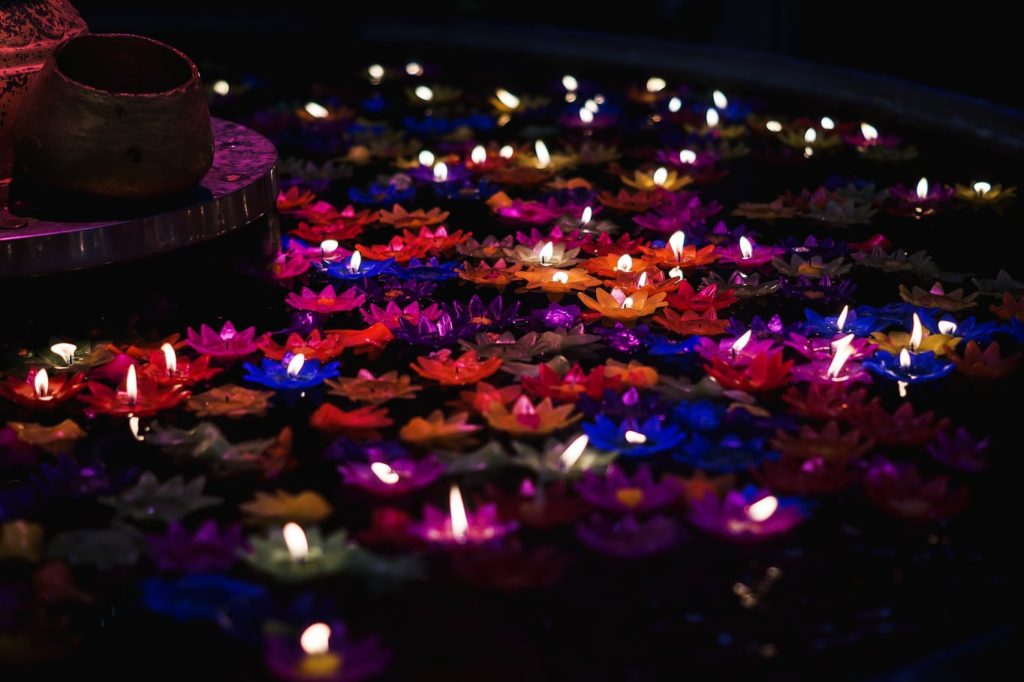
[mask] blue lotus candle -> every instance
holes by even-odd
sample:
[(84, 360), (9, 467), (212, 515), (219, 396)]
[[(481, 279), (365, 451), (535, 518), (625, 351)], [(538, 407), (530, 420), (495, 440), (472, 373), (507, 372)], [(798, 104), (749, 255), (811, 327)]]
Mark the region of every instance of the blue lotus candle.
[(306, 360), (304, 354), (286, 354), (281, 362), (265, 358), (259, 367), (249, 362), (244, 364), (245, 380), (278, 390), (303, 390), (313, 388), (322, 384), (324, 380), (338, 377), (340, 373), (340, 362), (332, 362), (323, 364), (315, 360)]
[(864, 367), (876, 374), (895, 380), (904, 384), (920, 383), (941, 378), (953, 372), (956, 366), (953, 362), (939, 358), (932, 352), (912, 353), (908, 348), (902, 348), (897, 355), (886, 351), (879, 351), (870, 359), (863, 363)]

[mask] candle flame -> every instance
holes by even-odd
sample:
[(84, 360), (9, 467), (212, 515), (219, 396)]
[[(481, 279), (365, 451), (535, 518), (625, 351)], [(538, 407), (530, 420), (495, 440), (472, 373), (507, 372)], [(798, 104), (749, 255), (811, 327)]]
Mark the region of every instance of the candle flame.
[(581, 215), (581, 225), (585, 226), (591, 222), (593, 214), (593, 210), (590, 206), (586, 206)]
[(361, 266), (362, 257), (360, 251), (354, 250), (349, 259), (348, 270), (353, 273), (358, 272)]
[(633, 430), (627, 430), (624, 434), (624, 439), (631, 444), (641, 444), (646, 443), (648, 439), (646, 435), (640, 432)]
[(907, 348), (902, 348), (899, 354), (899, 363), (902, 368), (909, 368), (911, 365), (911, 354)]
[(77, 347), (75, 344), (60, 342), (51, 346), (50, 350), (59, 357), (69, 366), (73, 364), (74, 357)]
[(383, 66), (379, 64), (373, 64), (368, 67), (367, 71), (370, 77), (375, 80), (381, 80), (385, 74), (385, 70)]
[(464, 542), (467, 538), (469, 527), (469, 522), (461, 493), (457, 485), (453, 484), (450, 489), (449, 501), (450, 507), (450, 514), (452, 534), (456, 541), (460, 542)]
[(641, 273), (637, 280), (636, 287), (639, 288), (643, 288), (647, 285), (648, 281), (648, 277), (646, 272), (641, 272)]
[(434, 94), (431, 88), (425, 85), (420, 85), (415, 88), (414, 93), (418, 98), (424, 101), (430, 101), (434, 98)]
[(727, 108), (728, 104), (728, 100), (726, 96), (723, 92), (719, 90), (715, 90), (712, 94), (712, 98), (715, 106), (718, 109), (723, 109)]
[(514, 148), (510, 145), (506, 145), (501, 147), (499, 151), (499, 157), (506, 159), (511, 159), (514, 153)]
[(668, 104), (668, 108), (670, 112), (675, 113), (679, 112), (682, 107), (682, 100), (678, 97), (674, 97), (670, 99)]
[(985, 196), (992, 189), (992, 185), (990, 183), (983, 181), (978, 181), (973, 184), (973, 188), (975, 192), (978, 196)]
[(695, 163), (697, 159), (697, 155), (695, 151), (688, 149), (682, 149), (679, 154), (679, 159), (680, 163), (689, 165)]
[(509, 109), (516, 109), (520, 106), (521, 102), (519, 98), (505, 89), (499, 88), (495, 92), (497, 98), (503, 105)]
[(305, 362), (305, 356), (301, 353), (297, 353), (290, 359), (287, 365), (286, 372), (288, 376), (293, 378), (298, 376)]
[(435, 155), (431, 151), (427, 150), (421, 150), (418, 155), (418, 161), (420, 165), (429, 167), (434, 165), (435, 160)]
[(212, 85), (212, 89), (215, 94), (222, 96), (229, 94), (230, 90), (230, 84), (225, 80), (218, 80)]
[(820, 126), (825, 130), (833, 130), (836, 125), (834, 121), (831, 117), (825, 116), (820, 119)]
[(921, 321), (916, 311), (913, 315), (913, 325), (909, 341), (910, 349), (917, 350), (923, 338), (923, 329)]
[(307, 537), (301, 526), (293, 522), (289, 522), (283, 527), (282, 531), (283, 539), (290, 557), (294, 561), (298, 561), (306, 558), (309, 553), (309, 549)]
[(668, 274), (670, 278), (681, 280), (685, 277), (682, 269), (677, 266), (670, 270)]
[(587, 124), (591, 124), (594, 120), (594, 112), (593, 112), (585, 107), (580, 109), (579, 113), (579, 117), (582, 123)]
[(810, 128), (805, 132), (804, 139), (807, 144), (811, 144), (815, 142), (817, 138), (817, 132), (814, 128)]
[(433, 175), (435, 182), (446, 182), (448, 178), (448, 168), (447, 164), (443, 162), (438, 162), (433, 168)]
[(916, 187), (916, 195), (918, 199), (923, 200), (927, 199), (929, 192), (929, 185), (928, 181), (926, 177), (922, 177), (919, 181)]
[(133, 405), (137, 402), (138, 394), (138, 390), (137, 375), (135, 365), (131, 364), (127, 371), (125, 383), (125, 390), (129, 404)]
[(422, 66), (417, 62), (408, 62), (405, 68), (407, 74), (413, 76), (418, 76), (422, 75), (424, 71)]
[(585, 434), (578, 437), (569, 444), (562, 453), (559, 458), (559, 464), (562, 471), (568, 471), (579, 460), (586, 448), (589, 442), (589, 437)]
[(907, 394), (908, 383), (901, 380), (897, 382), (899, 396), (902, 398), (906, 398)]
[(742, 259), (750, 259), (753, 254), (753, 243), (745, 236), (741, 236), (739, 239), (739, 247)]
[(166, 370), (169, 376), (174, 375), (177, 371), (177, 360), (174, 348), (170, 343), (164, 343), (160, 348), (163, 354), (165, 363)]
[(571, 92), (575, 92), (578, 88), (578, 82), (576, 78), (571, 75), (565, 75), (562, 79), (562, 84), (566, 91)]
[(623, 299), (621, 306), (622, 309), (632, 309), (634, 302), (633, 297), (629, 296)]
[(779, 504), (778, 500), (775, 496), (769, 495), (754, 503), (748, 506), (745, 511), (749, 519), (758, 523), (766, 521), (777, 511)]
[(840, 347), (836, 348), (833, 358), (826, 372), (826, 377), (833, 380), (837, 379), (842, 369), (851, 356), (856, 352), (854, 347), (848, 343)]
[(870, 124), (863, 121), (860, 125), (860, 130), (863, 138), (869, 142), (877, 140), (879, 136), (878, 130)]
[(539, 262), (543, 265), (550, 263), (554, 252), (554, 245), (552, 241), (547, 241), (539, 251)]
[(746, 332), (736, 339), (731, 348), (733, 353), (739, 353), (747, 346), (752, 336), (752, 330), (747, 330)]
[(834, 341), (830, 345), (833, 353), (834, 353), (843, 348), (850, 346), (856, 335), (851, 333)]
[(768, 120), (765, 125), (766, 129), (771, 132), (781, 132), (783, 128), (782, 124), (778, 121), (774, 120)]
[(627, 272), (631, 272), (633, 265), (633, 258), (628, 254), (624, 254), (618, 259), (615, 268), (616, 271)]
[(48, 375), (45, 369), (41, 368), (36, 373), (34, 379), (34, 389), (37, 397), (41, 399), (48, 398), (49, 388), (49, 384)]
[(584, 103), (584, 107), (593, 113), (598, 113), (599, 109), (599, 105), (597, 99), (589, 99)]
[(668, 240), (668, 244), (670, 249), (677, 261), (681, 260), (685, 243), (685, 233), (681, 230), (673, 233)]
[(338, 241), (333, 239), (322, 240), (320, 244), (320, 248), (323, 256), (326, 257), (334, 253), (340, 246)]
[(849, 305), (845, 305), (838, 317), (836, 323), (837, 330), (841, 332), (845, 325), (849, 311)]
[(544, 169), (550, 164), (551, 158), (547, 147), (542, 140), (537, 140), (535, 143), (535, 153), (537, 161), (537, 167), (540, 169)]
[(483, 145), (477, 145), (472, 149), (470, 156), (472, 162), (478, 165), (486, 162), (487, 158), (487, 151)]
[(399, 474), (388, 464), (383, 462), (374, 462), (369, 466), (373, 474), (382, 482), (389, 485), (397, 483), (400, 478)]
[(569, 282), (569, 277), (568, 273), (562, 271), (558, 271), (552, 274), (551, 282), (565, 284)]
[(715, 127), (719, 124), (720, 120), (720, 116), (718, 110), (714, 108), (709, 108), (706, 113), (706, 123), (707, 127), (711, 128)]
[(940, 320), (937, 324), (939, 332), (943, 334), (950, 335), (954, 334), (957, 330), (958, 326), (955, 321), (947, 320)]
[(319, 622), (311, 625), (305, 629), (300, 637), (300, 645), (304, 653), (310, 656), (321, 655), (329, 652), (329, 641), (331, 634), (331, 628), (325, 623)]
[(656, 93), (664, 90), (667, 84), (663, 78), (657, 77), (650, 77), (646, 83), (646, 88), (649, 93)]
[(329, 110), (322, 105), (314, 101), (310, 101), (305, 105), (304, 109), (311, 117), (319, 119), (326, 118), (329, 116)]
[(663, 167), (659, 167), (652, 175), (652, 179), (653, 183), (657, 186), (664, 186), (664, 185), (668, 178), (668, 173), (667, 169)]

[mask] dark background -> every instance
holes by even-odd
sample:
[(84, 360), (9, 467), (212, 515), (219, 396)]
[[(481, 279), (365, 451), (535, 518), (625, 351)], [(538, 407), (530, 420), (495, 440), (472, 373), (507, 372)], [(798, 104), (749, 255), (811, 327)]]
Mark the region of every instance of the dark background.
[(1018, 26), (996, 6), (966, 3), (949, 10), (939, 3), (878, 1), (831, 3), (813, 0), (631, 0), (627, 2), (532, 0), (505, 2), (482, 0), (397, 0), (389, 2), (299, 1), (260, 4), (238, 0), (177, 0), (173, 2), (110, 0), (75, 0), (75, 4), (95, 31), (131, 31), (175, 41), (198, 61), (235, 58), (258, 61), (273, 60), (299, 68), (320, 68), (351, 51), (350, 40), (366, 22), (482, 22), (514, 32), (516, 25), (548, 26), (676, 39), (688, 43), (771, 53), (894, 76), (1024, 109), (1024, 96), (1016, 73)]

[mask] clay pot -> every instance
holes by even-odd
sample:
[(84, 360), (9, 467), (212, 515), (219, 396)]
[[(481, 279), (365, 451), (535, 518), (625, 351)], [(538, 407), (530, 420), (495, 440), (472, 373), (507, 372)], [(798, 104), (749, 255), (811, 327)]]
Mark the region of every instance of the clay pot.
[(0, 0), (0, 181), (9, 176), (13, 160), (13, 128), (19, 106), (32, 76), (41, 69), (53, 50), (66, 38), (86, 32), (86, 24), (67, 0)]
[(15, 127), (16, 178), (23, 176), (38, 185), (73, 193), (110, 198), (148, 199), (178, 193), (200, 182), (212, 165), (214, 149), (209, 112), (197, 68), (184, 54), (167, 45), (144, 37), (118, 34), (88, 35), (75, 36), (58, 47), (36, 77), (23, 101)]

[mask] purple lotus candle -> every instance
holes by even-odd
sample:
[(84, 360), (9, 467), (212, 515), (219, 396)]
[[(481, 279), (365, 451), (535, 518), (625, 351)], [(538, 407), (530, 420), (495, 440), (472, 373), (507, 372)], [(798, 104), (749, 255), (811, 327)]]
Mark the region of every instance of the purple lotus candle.
[(349, 638), (344, 625), (336, 622), (333, 626), (318, 621), (306, 627), (296, 643), (293, 636), (273, 635), (268, 639), (265, 658), (268, 669), (278, 678), (290, 682), (316, 680), (324, 682), (345, 682), (363, 680), (376, 676), (384, 670), (391, 656), (373, 637), (356, 642)]
[(785, 253), (785, 249), (779, 247), (758, 245), (745, 236), (740, 236), (737, 243), (719, 247), (717, 251), (721, 263), (733, 263), (742, 269), (751, 269), (767, 264), (775, 257)]
[(749, 486), (745, 489), (729, 491), (722, 499), (712, 493), (692, 502), (689, 518), (694, 525), (707, 532), (733, 540), (743, 542), (761, 540), (787, 532), (805, 519), (805, 512), (797, 501), (777, 498), (764, 490)]
[(397, 496), (423, 488), (434, 482), (444, 472), (444, 466), (433, 454), (419, 461), (407, 457), (380, 457), (370, 462), (349, 462), (337, 467), (347, 485), (353, 485), (379, 496)]

